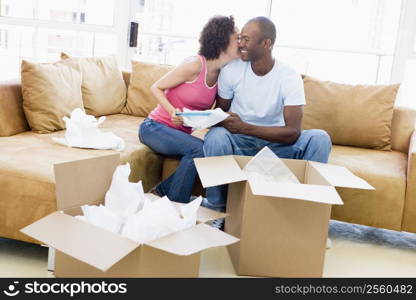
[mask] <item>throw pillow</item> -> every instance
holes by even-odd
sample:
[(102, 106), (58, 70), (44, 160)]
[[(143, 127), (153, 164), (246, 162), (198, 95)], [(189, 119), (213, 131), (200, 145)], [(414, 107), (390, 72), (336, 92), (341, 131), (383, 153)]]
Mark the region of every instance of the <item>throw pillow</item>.
[(71, 58), (67, 54), (63, 53), (61, 55), (61, 59), (73, 59), (79, 62), (80, 67), (82, 74), (82, 94), (84, 107), (87, 114), (98, 116), (117, 114), (125, 107), (127, 88), (123, 79), (122, 72), (119, 70), (116, 58), (114, 55), (106, 57)]
[(157, 106), (157, 102), (150, 90), (151, 86), (159, 79), (174, 68), (173, 66), (165, 65), (161, 65), (132, 61), (132, 71), (127, 97), (127, 104), (123, 112), (124, 113), (141, 117), (147, 117), (150, 112)]
[(34, 63), (23, 60), (21, 67), (21, 83), (23, 99), (23, 108), (29, 125), (33, 131), (40, 133), (48, 133), (64, 129), (65, 125), (62, 117), (67, 116), (76, 108), (83, 108), (81, 89), (82, 75), (78, 63), (72, 60), (53, 63)]
[(305, 95), (307, 104), (304, 109), (303, 124), (303, 129), (323, 129), (329, 134), (334, 144), (360, 147), (391, 151), (391, 128), (394, 104), (399, 85), (352, 85), (318, 80), (309, 76), (304, 76)]

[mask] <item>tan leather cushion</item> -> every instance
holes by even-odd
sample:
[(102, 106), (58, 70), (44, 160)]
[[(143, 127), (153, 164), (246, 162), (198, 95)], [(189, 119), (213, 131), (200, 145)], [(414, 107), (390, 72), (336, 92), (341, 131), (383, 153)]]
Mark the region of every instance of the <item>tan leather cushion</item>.
[(303, 126), (304, 129), (322, 129), (328, 132), (332, 140), (333, 144), (363, 147), (384, 150), (391, 150), (391, 126), (393, 114), (393, 108), (399, 85), (378, 86), (354, 85), (340, 84), (327, 81), (321, 81), (305, 75), (304, 82), (306, 100), (307, 104), (304, 109)]
[(342, 221), (395, 230), (401, 230), (404, 207), (405, 203), (407, 155), (398, 151), (391, 151), (391, 152), (344, 146), (334, 146), (330, 155), (329, 163), (344, 166), (356, 175), (362, 178), (372, 185), (376, 190), (372, 191), (343, 188), (337, 188), (337, 189), (345, 205), (339, 206), (336, 205), (332, 206), (332, 218), (338, 220)]
[(23, 60), (21, 68), (22, 73), (21, 75), (23, 99), (23, 108), (28, 122), (33, 131), (40, 133), (47, 133), (63, 129), (65, 128), (65, 124), (62, 118), (69, 115), (76, 108), (83, 108), (81, 89), (81, 85), (82, 77), (78, 63), (72, 60), (41, 64), (28, 62)]
[(128, 89), (127, 104), (125, 108), (122, 112), (123, 113), (141, 117), (146, 117), (157, 105), (157, 101), (153, 96), (150, 90), (151, 86), (159, 79), (174, 68), (173, 66), (152, 64), (135, 61), (132, 61), (132, 71), (130, 79), (130, 83)]
[[(62, 146), (53, 142), (51, 137), (60, 137), (64, 136), (64, 131), (41, 135), (30, 132), (26, 132), (9, 137), (0, 137), (0, 237), (4, 237), (32, 242), (36, 241), (20, 233), (20, 229), (49, 214), (56, 211), (55, 184), (53, 169), (54, 164), (80, 159), (84, 159), (106, 155), (118, 152), (107, 150), (79, 149)], [(158, 156), (146, 146), (140, 143), (137, 134), (137, 129), (143, 118), (119, 114), (108, 116), (102, 127), (104, 131), (112, 131), (126, 142), (126, 148), (121, 154), (121, 163), (130, 162), (131, 169), (130, 181), (135, 182), (142, 180), (145, 191), (147, 191), (159, 182), (162, 170), (162, 157)]]
[[(123, 78), (122, 72), (118, 68), (116, 57), (113, 54), (112, 56), (104, 57), (72, 58), (79, 62), (80, 67), (82, 74), (82, 93), (84, 108), (87, 114), (98, 116), (117, 114), (124, 108), (126, 101), (127, 88)], [(66, 54), (61, 52), (61, 59), (67, 59), (71, 58)]]
[(0, 83), (0, 137), (10, 136), (26, 131), (30, 129), (27, 123), (24, 113), (22, 105), (23, 100), (21, 90), (21, 86), (18, 80), (12, 81), (6, 81)]

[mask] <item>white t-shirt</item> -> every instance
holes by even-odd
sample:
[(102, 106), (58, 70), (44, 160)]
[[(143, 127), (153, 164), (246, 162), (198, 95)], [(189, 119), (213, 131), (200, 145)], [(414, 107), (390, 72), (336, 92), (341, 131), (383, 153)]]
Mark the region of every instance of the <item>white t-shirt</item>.
[(258, 76), (253, 72), (250, 62), (245, 62), (240, 59), (231, 62), (222, 69), (218, 81), (218, 94), (221, 98), (232, 100), (230, 111), (238, 114), (243, 121), (253, 125), (270, 127), (275, 126), (285, 126), (283, 111), (284, 106), (294, 106), (305, 105), (305, 97), (303, 83), (301, 76), (293, 69), (289, 66), (276, 60), (273, 68), (270, 72), (263, 76)]

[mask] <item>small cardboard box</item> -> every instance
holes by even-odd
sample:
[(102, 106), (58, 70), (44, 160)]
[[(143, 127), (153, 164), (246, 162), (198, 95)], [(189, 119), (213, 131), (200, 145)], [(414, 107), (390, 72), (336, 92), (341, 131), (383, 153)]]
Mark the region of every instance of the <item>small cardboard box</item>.
[(332, 205), (342, 205), (343, 203), (335, 187), (373, 190), (372, 186), (343, 167), (332, 165), (300, 160), (281, 159), (299, 180), (302, 184), (280, 184), (260, 180), (248, 181), (246, 175), (242, 170), (252, 157), (240, 156), (221, 156), (195, 159), (197, 170), (204, 188), (225, 184), (229, 184), (227, 206), (227, 212), (230, 216), (225, 223), (225, 232), (240, 238), (240, 243), (228, 247), (231, 258), (236, 271), (240, 275), (279, 277), (322, 277), (328, 227)]
[(59, 210), (20, 230), (24, 233), (56, 249), (55, 266), (55, 277), (199, 277), (200, 252), (205, 249), (218, 246), (226, 246), (238, 241), (238, 239), (203, 223), (211, 220), (226, 216), (202, 207), (198, 210), (198, 224), (190, 228), (141, 245), (137, 242), (89, 224), (73, 217), (77, 215), (82, 215), (81, 206), (86, 204), (91, 205), (97, 205), (103, 203), (106, 191), (109, 189), (114, 171), (120, 162), (119, 154), (58, 164), (54, 166), (55, 174), (57, 206)]

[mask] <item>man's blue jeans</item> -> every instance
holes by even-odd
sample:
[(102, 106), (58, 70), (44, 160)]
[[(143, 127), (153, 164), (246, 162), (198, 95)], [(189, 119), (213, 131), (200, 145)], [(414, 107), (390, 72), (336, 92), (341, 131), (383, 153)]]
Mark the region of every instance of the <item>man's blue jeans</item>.
[[(211, 156), (238, 155), (253, 156), (266, 146), (270, 148), (278, 157), (283, 158), (307, 160), (327, 163), (332, 146), (330, 138), (326, 132), (322, 130), (306, 130), (302, 131), (301, 135), (295, 144), (291, 145), (275, 143), (251, 136), (240, 134), (233, 134), (222, 127), (214, 127), (206, 135), (204, 141), (204, 155), (207, 157)], [(216, 186), (218, 187), (207, 188), (206, 194), (208, 202), (207, 207), (224, 212), (226, 206), (227, 192), (228, 185)]]
[(140, 125), (139, 132), (139, 138), (142, 143), (148, 146), (157, 153), (167, 156), (172, 156), (180, 158), (180, 164), (173, 174), (157, 186), (156, 190), (161, 195), (165, 195), (172, 201), (184, 203), (189, 203), (197, 173), (193, 159), (200, 157), (204, 157), (203, 150), (203, 140), (181, 131), (172, 128), (148, 118)]

